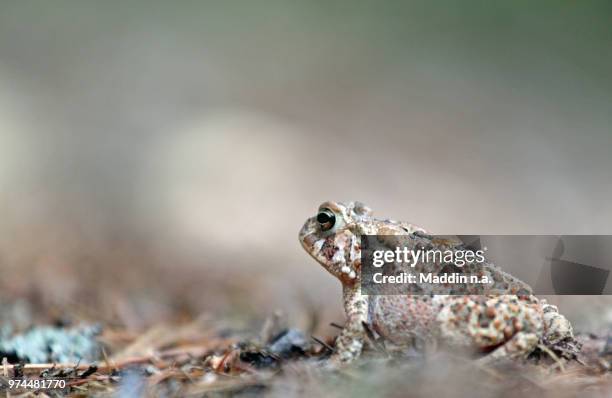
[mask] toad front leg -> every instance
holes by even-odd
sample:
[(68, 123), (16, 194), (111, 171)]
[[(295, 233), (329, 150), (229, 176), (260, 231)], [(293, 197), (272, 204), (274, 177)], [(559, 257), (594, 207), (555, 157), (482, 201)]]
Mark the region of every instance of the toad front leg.
[(343, 286), (343, 290), (344, 306), (347, 317), (347, 321), (341, 333), (338, 337), (336, 341), (335, 351), (331, 359), (332, 363), (337, 364), (343, 364), (348, 363), (359, 357), (363, 347), (365, 336), (365, 332), (363, 323), (367, 321), (368, 301), (368, 296), (361, 295), (360, 286), (356, 284), (352, 286)]

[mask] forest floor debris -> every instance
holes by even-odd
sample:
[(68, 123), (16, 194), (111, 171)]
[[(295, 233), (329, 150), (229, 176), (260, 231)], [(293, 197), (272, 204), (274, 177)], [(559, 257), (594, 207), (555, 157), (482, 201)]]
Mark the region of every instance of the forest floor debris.
[[(612, 338), (608, 335), (579, 335), (584, 347), (579, 361), (567, 361), (562, 370), (544, 354), (523, 363), (515, 363), (493, 368), (481, 368), (474, 361), (442, 352), (428, 356), (401, 358), (385, 353), (384, 342), (373, 342), (363, 359), (353, 366), (337, 370), (330, 370), (323, 366), (333, 350), (333, 338), (322, 339), (268, 320), (262, 329), (250, 334), (216, 327), (212, 320), (195, 320), (181, 325), (159, 325), (140, 334), (133, 334), (124, 330), (89, 326), (78, 328), (64, 328), (35, 327), (22, 334), (0, 342), (0, 347), (12, 347), (29, 341), (40, 350), (42, 336), (48, 337), (47, 358), (63, 358), (69, 360), (42, 362), (34, 360), (42, 358), (27, 350), (14, 350), (7, 354), (0, 369), (0, 391), (16, 396), (140, 396), (172, 397), (187, 396), (372, 396), (398, 396), (431, 397), (440, 395), (490, 397), (502, 395), (508, 397), (536, 396), (540, 397), (589, 396), (606, 396), (612, 393)], [(56, 389), (30, 388), (13, 389), (9, 387), (10, 380), (59, 380), (65, 380), (65, 387)], [(88, 347), (77, 360), (79, 344)], [(98, 353), (98, 358), (88, 357), (94, 352)], [(60, 351), (66, 356), (55, 356)]]

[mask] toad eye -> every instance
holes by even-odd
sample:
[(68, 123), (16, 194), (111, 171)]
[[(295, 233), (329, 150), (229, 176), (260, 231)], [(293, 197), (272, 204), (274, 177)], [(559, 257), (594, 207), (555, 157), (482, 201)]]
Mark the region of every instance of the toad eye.
[(333, 228), (335, 224), (336, 220), (335, 214), (331, 210), (324, 208), (326, 209), (321, 209), (316, 218), (322, 230), (323, 231), (327, 231)]

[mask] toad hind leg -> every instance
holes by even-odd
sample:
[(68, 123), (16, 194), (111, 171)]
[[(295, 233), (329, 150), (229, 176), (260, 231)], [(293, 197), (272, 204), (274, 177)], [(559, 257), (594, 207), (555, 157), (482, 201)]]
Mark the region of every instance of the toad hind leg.
[(537, 333), (523, 332), (519, 332), (502, 345), (478, 360), (477, 363), (481, 365), (489, 365), (501, 362), (510, 359), (515, 359), (525, 357), (534, 350), (538, 346), (539, 340)]

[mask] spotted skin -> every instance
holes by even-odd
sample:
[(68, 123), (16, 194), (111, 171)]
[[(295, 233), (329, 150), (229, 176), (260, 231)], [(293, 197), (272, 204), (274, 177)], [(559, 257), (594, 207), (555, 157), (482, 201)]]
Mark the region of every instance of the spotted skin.
[[(326, 216), (318, 220), (316, 216), (308, 219), (300, 231), (299, 238), (304, 249), (319, 263), (342, 283), (344, 307), (347, 319), (345, 326), (336, 341), (336, 348), (331, 360), (335, 364), (349, 363), (360, 356), (366, 337), (365, 325), (387, 341), (399, 347), (409, 347), (417, 341), (465, 350), (479, 357), (479, 361), (486, 363), (511, 358), (523, 358), (535, 350), (538, 345), (553, 346), (563, 341), (574, 342), (572, 328), (568, 320), (558, 312), (556, 307), (532, 295), (531, 290), (527, 285), (496, 267), (484, 264), (485, 269), (500, 281), (498, 288), (504, 294), (478, 295), (383, 295), (369, 296), (361, 293), (360, 281), (361, 267), (360, 235), (385, 235), (389, 237), (389, 245), (392, 246), (394, 237), (413, 234), (427, 234), (424, 229), (406, 222), (374, 219), (370, 208), (359, 202), (324, 202), (319, 208), (318, 215), (324, 212)], [(332, 228), (318, 221), (334, 220)], [(439, 244), (433, 239), (430, 244)]]

